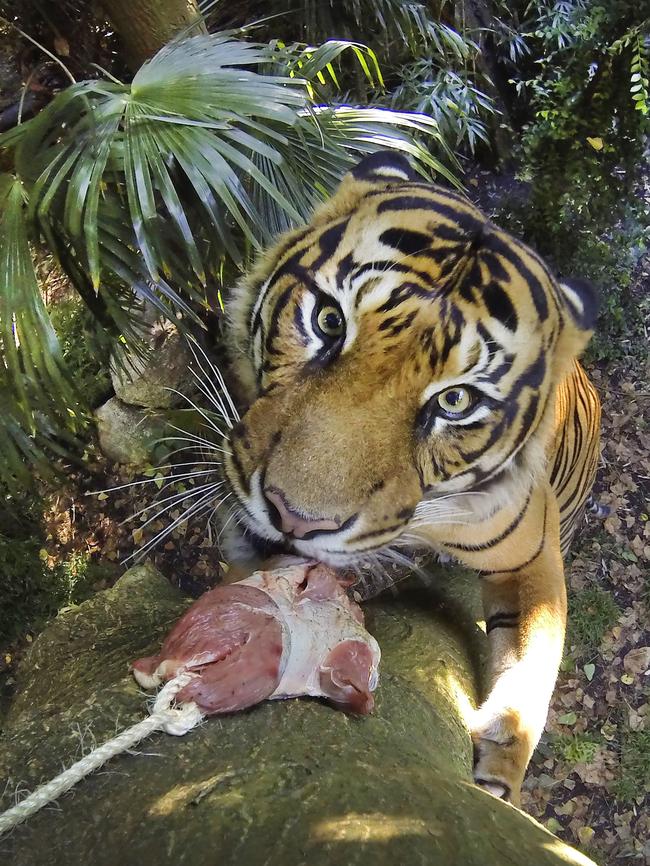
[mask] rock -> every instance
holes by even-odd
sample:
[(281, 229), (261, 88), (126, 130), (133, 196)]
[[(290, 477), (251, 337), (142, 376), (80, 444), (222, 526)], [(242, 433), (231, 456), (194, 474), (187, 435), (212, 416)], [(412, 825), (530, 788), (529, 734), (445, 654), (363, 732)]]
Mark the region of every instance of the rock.
[[(266, 702), (247, 712), (209, 720), (182, 738), (157, 734), (131, 754), (122, 754), (59, 800), (57, 809), (46, 808), (0, 839), (0, 860), (16, 866), (107, 866), (157, 863), (178, 866), (331, 866), (418, 864), (425, 866), (505, 866), (531, 862), (538, 866), (595, 865), (557, 839), (529, 817), (471, 784), (472, 751), (465, 719), (476, 699), (478, 659), (484, 640), (471, 613), (477, 580), (457, 570), (430, 590), (412, 590), (367, 605), (368, 625), (382, 646), (381, 676), (374, 715), (355, 719), (312, 699)], [(88, 750), (144, 717), (146, 701), (128, 670), (128, 661), (157, 650), (165, 633), (188, 604), (152, 566), (141, 566), (126, 573), (115, 587), (60, 615), (36, 640), (18, 672), (19, 690), (7, 718), (0, 748), (0, 808), (11, 806), (15, 789), (31, 790)]]
[(171, 323), (158, 320), (152, 324), (145, 340), (151, 350), (151, 355), (143, 359), (132, 355), (114, 354), (110, 366), (111, 378), (116, 396), (125, 404), (156, 409), (182, 405), (184, 401), (182, 397), (168, 389), (173, 389), (189, 395), (194, 389), (194, 381), (189, 369), (192, 357), (185, 340)]
[(166, 421), (162, 415), (126, 405), (114, 396), (96, 410), (95, 415), (100, 446), (104, 454), (116, 463), (142, 465), (152, 462), (160, 438), (165, 435)]

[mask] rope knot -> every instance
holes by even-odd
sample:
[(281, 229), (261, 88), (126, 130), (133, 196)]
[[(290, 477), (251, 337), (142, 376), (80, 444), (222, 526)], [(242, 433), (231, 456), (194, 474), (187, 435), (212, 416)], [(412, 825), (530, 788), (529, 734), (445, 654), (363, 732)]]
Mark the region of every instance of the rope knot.
[(158, 694), (151, 710), (151, 715), (158, 723), (158, 727), (166, 733), (175, 736), (182, 736), (198, 724), (204, 718), (196, 703), (191, 702), (176, 704), (175, 700), (176, 694), (184, 688), (197, 675), (188, 672), (184, 672), (177, 675), (164, 686)]

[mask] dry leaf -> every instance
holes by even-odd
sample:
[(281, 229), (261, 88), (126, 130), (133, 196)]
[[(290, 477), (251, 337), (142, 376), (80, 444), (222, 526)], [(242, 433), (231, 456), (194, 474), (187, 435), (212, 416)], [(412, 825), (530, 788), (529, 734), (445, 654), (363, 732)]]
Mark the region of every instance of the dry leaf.
[(580, 844), (584, 847), (588, 847), (590, 845), (595, 834), (595, 832), (592, 827), (587, 826), (583, 826), (579, 828), (577, 833)]
[(68, 42), (63, 36), (57, 35), (54, 40), (54, 47), (57, 54), (62, 57), (70, 57), (70, 47)]
[(636, 675), (643, 674), (650, 669), (650, 646), (638, 647), (629, 651), (625, 656), (623, 662), (623, 666), (628, 673)]

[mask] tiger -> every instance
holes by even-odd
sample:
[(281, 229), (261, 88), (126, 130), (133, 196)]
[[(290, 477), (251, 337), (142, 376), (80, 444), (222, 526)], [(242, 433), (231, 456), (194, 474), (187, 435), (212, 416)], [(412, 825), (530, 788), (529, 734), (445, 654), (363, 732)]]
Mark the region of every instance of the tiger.
[(494, 795), (518, 806), (524, 773), (542, 733), (563, 650), (567, 608), (563, 560), (583, 516), (599, 459), (600, 400), (577, 358), (592, 336), (598, 299), (588, 282), (557, 280), (536, 252), (498, 227), (461, 193), (425, 182), (400, 153), (380, 152), (367, 156), (345, 176), (331, 198), (316, 209), (309, 223), (280, 237), (233, 290), (228, 307), (229, 356), (245, 411), (229, 433), (224, 462), (225, 483), (235, 502), (242, 528), (229, 534), (229, 554), (244, 571), (254, 570), (260, 556), (282, 551), (345, 568), (391, 546), (429, 548), (478, 572), (488, 646), (487, 696), (471, 720), (475, 782)]

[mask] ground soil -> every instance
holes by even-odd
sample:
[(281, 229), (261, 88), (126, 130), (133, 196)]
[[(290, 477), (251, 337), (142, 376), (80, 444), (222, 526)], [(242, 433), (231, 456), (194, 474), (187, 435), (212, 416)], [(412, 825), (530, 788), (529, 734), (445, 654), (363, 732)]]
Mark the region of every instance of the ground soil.
[[(615, 622), (606, 630), (596, 648), (584, 648), (567, 641), (566, 657), (555, 690), (545, 734), (533, 758), (525, 786), (522, 806), (560, 836), (608, 866), (650, 861), (650, 762), (637, 775), (636, 798), (616, 797), (621, 775), (621, 755), (632, 732), (648, 731), (650, 724), (650, 611), (649, 572), (650, 550), (650, 395), (647, 366), (622, 361), (590, 370), (603, 400), (603, 457), (597, 485), (598, 501), (611, 507), (611, 515), (603, 522), (592, 518), (576, 541), (567, 574), (570, 597), (579, 599), (581, 592), (597, 587), (612, 595), (621, 611)], [(566, 741), (569, 735), (598, 744), (590, 761), (571, 763), (557, 753), (557, 742)]]

